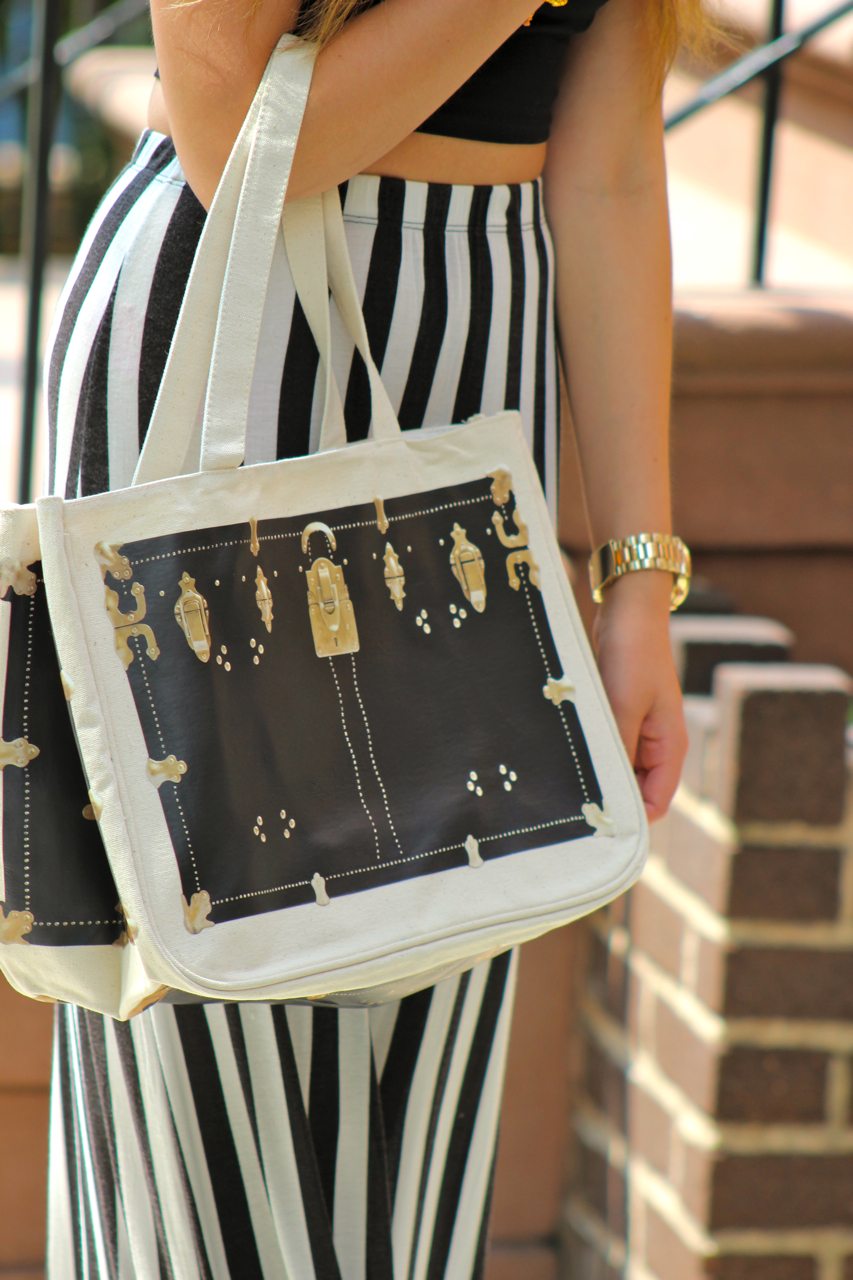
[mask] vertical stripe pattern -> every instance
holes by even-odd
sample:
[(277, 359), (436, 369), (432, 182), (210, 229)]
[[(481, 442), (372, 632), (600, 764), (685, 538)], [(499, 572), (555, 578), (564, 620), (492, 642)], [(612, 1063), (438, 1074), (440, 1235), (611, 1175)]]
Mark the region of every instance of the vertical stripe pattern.
[[(154, 1006), (125, 1025), (70, 1006), (57, 1010), (51, 1113), (48, 1266), (49, 1280), (133, 1280), (475, 1280), (483, 1273), (499, 1116), (518, 955), (513, 949), (413, 995), (370, 1010), (263, 1004)], [(493, 186), (447, 185), (359, 174), (340, 188), (348, 242), (372, 349), (404, 429), (443, 424), (509, 407), (520, 409), (552, 512), (556, 510), (558, 415), (552, 248), (538, 182)], [(104, 196), (74, 260), (49, 334), (44, 383), (50, 437), (48, 488), (71, 498), (128, 485), (152, 410), (205, 212), (184, 181), (170, 138), (145, 129), (130, 161)], [(274, 256), (253, 381), (247, 463), (303, 454), (316, 442), (322, 411), (317, 354), (279, 242)], [(352, 440), (367, 434), (371, 407), (364, 366), (333, 307), (333, 363)]]

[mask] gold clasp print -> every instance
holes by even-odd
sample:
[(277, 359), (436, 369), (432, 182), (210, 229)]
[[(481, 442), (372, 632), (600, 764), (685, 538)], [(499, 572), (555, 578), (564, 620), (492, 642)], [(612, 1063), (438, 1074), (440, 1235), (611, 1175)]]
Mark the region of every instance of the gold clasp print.
[(5, 559), (0, 562), (0, 599), (4, 598), (10, 587), (17, 596), (34, 596), (37, 589), (37, 579), (36, 574), (21, 562)]
[(134, 654), (129, 645), (129, 637), (141, 637), (146, 641), (147, 656), (153, 660), (158, 659), (160, 652), (151, 626), (141, 624), (147, 612), (144, 586), (138, 582), (131, 585), (131, 593), (136, 601), (137, 608), (126, 614), (120, 611), (118, 593), (110, 588), (105, 588), (106, 609), (115, 630), (115, 639), (116, 649), (126, 669), (133, 663)]
[(116, 580), (129, 580), (132, 576), (132, 569), (128, 558), (119, 554), (119, 546), (100, 541), (94, 548), (96, 558), (101, 568), (102, 576), (108, 573)]
[(0, 944), (12, 945), (17, 944), (26, 944), (25, 935), (32, 931), (35, 918), (31, 912), (12, 910), (6, 915), (2, 905), (0, 905)]
[(576, 687), (564, 674), (558, 678), (550, 677), (542, 689), (543, 695), (557, 707), (565, 701), (575, 701)]
[(373, 501), (375, 506), (377, 523), (377, 528), (381, 534), (385, 534), (389, 526), (389, 521), (385, 511), (384, 500), (380, 497), (375, 497)]
[(196, 588), (195, 580), (185, 570), (180, 579), (181, 594), (174, 608), (174, 615), (184, 634), (190, 648), (199, 660), (205, 663), (209, 661), (211, 650), (208, 606), (206, 600)]
[(187, 766), (186, 762), (177, 758), (173, 753), (160, 760), (151, 758), (147, 761), (147, 771), (150, 779), (158, 789), (163, 782), (168, 781), (178, 785), (187, 771)]
[(118, 937), (112, 945), (116, 947), (123, 948), (130, 944), (134, 944), (138, 935), (138, 927), (132, 924), (128, 916), (126, 909), (120, 901), (115, 908), (120, 918), (121, 926), (121, 931)]
[(267, 632), (271, 634), (274, 617), (273, 612), (273, 597), (266, 577), (261, 566), (258, 564), (256, 572), (256, 603)]
[(396, 551), (389, 541), (386, 545), (383, 559), (385, 565), (384, 578), (391, 597), (398, 611), (402, 611), (405, 594), (405, 574)]
[[(359, 642), (354, 611), (342, 569), (327, 557), (317, 557), (306, 572), (307, 595), (310, 621), (317, 657), (327, 657), (358, 652)], [(302, 549), (307, 555), (311, 536), (319, 531), (327, 537), (332, 553), (337, 549), (334, 532), (322, 522), (313, 522), (304, 529), (302, 536)]]
[(0, 738), (0, 774), (6, 766), (13, 766), (20, 769), (27, 768), (31, 761), (40, 754), (40, 750), (36, 745), (29, 742), (27, 738), (22, 737), (9, 741)]
[(488, 475), (492, 479), (491, 492), (492, 499), (496, 506), (503, 506), (507, 504), (512, 490), (512, 476), (508, 470), (500, 468)]
[(525, 522), (521, 518), (516, 507), (512, 517), (516, 527), (516, 532), (512, 534), (508, 533), (503, 515), (499, 512), (493, 512), (492, 519), (500, 544), (512, 550), (506, 562), (509, 584), (515, 591), (519, 589), (521, 581), (517, 571), (518, 564), (527, 563), (529, 571), (529, 579), (532, 585), (540, 589), (539, 568), (528, 545), (529, 532)]
[(454, 548), (450, 555), (451, 569), (466, 598), (477, 612), (483, 613), (486, 606), (486, 590), (484, 561), (480, 550), (468, 539), (466, 531), (456, 522), (451, 532), (454, 542)]
[(249, 517), (250, 533), (250, 550), (253, 556), (257, 557), (259, 553), (260, 547), (258, 532), (258, 521), (256, 517)]
[(185, 927), (192, 934), (198, 934), (204, 929), (214, 927), (214, 922), (208, 918), (212, 909), (212, 904), (208, 891), (200, 890), (193, 893), (189, 902), (182, 894), (182, 903)]

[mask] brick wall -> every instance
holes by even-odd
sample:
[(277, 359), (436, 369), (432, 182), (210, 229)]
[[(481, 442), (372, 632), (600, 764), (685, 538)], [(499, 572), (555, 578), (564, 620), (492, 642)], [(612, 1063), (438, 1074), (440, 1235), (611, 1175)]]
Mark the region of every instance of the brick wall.
[[(783, 655), (790, 636), (759, 619), (707, 620), (673, 620), (674, 646), (683, 671), (691, 669), (709, 682), (711, 693), (686, 695), (691, 745), (678, 798), (666, 820), (654, 826), (649, 870), (629, 895), (585, 923), (587, 966), (581, 997), (584, 1073), (575, 1111), (571, 1188), (565, 1211), (566, 1267), (570, 1280), (700, 1280), (852, 1280), (853, 1268), (853, 806), (849, 803), (850, 761), (844, 733), (852, 681), (836, 667), (759, 659)], [(751, 643), (758, 662), (724, 661), (747, 654)]]

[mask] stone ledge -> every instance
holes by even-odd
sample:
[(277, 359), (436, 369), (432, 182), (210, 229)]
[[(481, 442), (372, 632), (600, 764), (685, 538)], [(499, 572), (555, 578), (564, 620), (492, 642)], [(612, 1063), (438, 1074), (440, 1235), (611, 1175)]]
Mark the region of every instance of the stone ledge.
[(156, 53), (151, 47), (104, 46), (89, 51), (70, 65), (64, 73), (64, 82), (71, 95), (83, 104), (112, 130), (126, 139), (135, 139), (147, 124), (147, 110), (156, 64)]

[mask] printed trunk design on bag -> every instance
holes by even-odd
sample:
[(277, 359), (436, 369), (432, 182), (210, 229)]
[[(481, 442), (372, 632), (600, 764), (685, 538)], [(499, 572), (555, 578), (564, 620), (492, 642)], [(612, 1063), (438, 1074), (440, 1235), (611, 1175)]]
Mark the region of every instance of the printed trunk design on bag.
[[(123, 935), (123, 918), (115, 906), (117, 896), (96, 819), (96, 813), (78, 753), (68, 708), (75, 690), (60, 670), (50, 625), (46, 594), (41, 587), (41, 564), (11, 566), (7, 561), (0, 569), (0, 660), (5, 654), (5, 683), (0, 685), (0, 943), (45, 946), (110, 945)], [(98, 562), (108, 561), (120, 575), (125, 568), (113, 548), (98, 548)]]
[[(138, 764), (157, 788), (180, 872), (186, 928), (193, 934), (218, 923), (301, 903), (333, 907), (336, 896), (454, 867), (476, 869), (470, 892), (493, 861), (531, 847), (613, 832), (574, 703), (574, 686), (555, 649), (525, 522), (515, 505), (510, 472), (500, 469), (479, 481), (297, 517), (257, 519), (111, 546), (124, 577), (104, 571), (132, 658), (123, 662), (148, 750)], [(156, 650), (131, 616), (143, 598)]]

